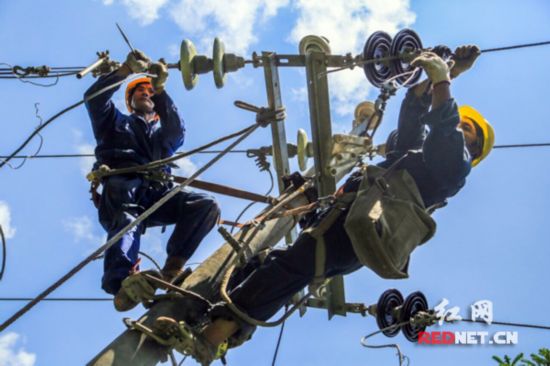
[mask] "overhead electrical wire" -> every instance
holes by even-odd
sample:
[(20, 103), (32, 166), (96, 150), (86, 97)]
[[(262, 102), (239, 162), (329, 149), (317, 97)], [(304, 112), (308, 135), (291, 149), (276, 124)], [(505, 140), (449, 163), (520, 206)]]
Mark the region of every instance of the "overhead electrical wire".
[[(281, 323), (279, 334), (277, 339), (276, 346), (273, 356), (271, 366), (275, 366), (277, 358), (279, 352), (283, 334), (286, 322), (287, 321), (283, 321), (282, 325)], [(288, 305), (285, 306), (285, 311), (289, 310), (288, 309)]]
[[(57, 114), (51, 118), (42, 126), (38, 129), (34, 131), (16, 151), (8, 156), (7, 158), (0, 162), (0, 168), (1, 168), (29, 143), (28, 142), (36, 135), (38, 131), (47, 126), (52, 121), (56, 118), (74, 108), (84, 103), (84, 100), (83, 100), (68, 107)], [(483, 49), (479, 52), (486, 53), (509, 50), (523, 48), (541, 46), (546, 45), (550, 45), (550, 40), (541, 42), (522, 44), (502, 47)], [(124, 80), (122, 82), (116, 83), (101, 90), (88, 98), (90, 99), (118, 85), (122, 84)], [(0, 69), (0, 72), (4, 72), (4, 76), (5, 75), (10, 72), (15, 76), (13, 77), (21, 78), (20, 76), (16, 76), (15, 68), (11, 67), (10, 69)], [(341, 69), (349, 68), (355, 65), (347, 66)], [(9, 64), (3, 63), (5, 65), (10, 66)], [(64, 68), (55, 68), (59, 70)], [(73, 68), (68, 67), (69, 70)]]
[[(37, 155), (19, 155), (11, 156), (11, 159), (37, 159), (60, 158), (78, 158), (95, 157), (95, 154), (39, 154)], [(534, 143), (518, 144), (496, 145), (493, 146), (494, 149), (515, 148), (542, 147), (550, 147), (550, 142), (546, 143)], [(194, 152), (197, 154), (213, 154), (220, 153), (222, 150), (205, 150)], [(232, 150), (227, 153), (247, 153), (247, 150)], [(7, 155), (0, 155), (0, 159), (4, 159), (10, 157)]]
[[(89, 302), (109, 301), (113, 301), (113, 298), (102, 298), (84, 297), (80, 298), (72, 297), (64, 297), (54, 298), (56, 297), (50, 298), (47, 297), (41, 300), (43, 301), (58, 302), (84, 302), (91, 301)], [(0, 301), (31, 301), (35, 298), (21, 297), (0, 297)]]
[[(44, 158), (78, 158), (95, 157), (95, 154), (80, 154), (77, 153), (73, 154), (50, 154), (28, 155), (18, 155), (12, 156), (12, 159), (34, 159), (39, 158), (37, 159)], [(205, 151), (200, 151), (194, 152), (197, 154), (216, 154), (221, 152), (223, 150), (203, 150)], [(227, 153), (247, 153), (247, 150), (232, 150)], [(9, 157), (6, 155), (0, 155), (0, 159), (3, 159)], [(184, 153), (186, 152), (178, 152), (175, 154)]]
[(88, 97), (73, 104), (67, 107), (56, 114), (50, 118), (45, 122), (39, 125), (19, 147), (11, 154), (7, 158), (0, 160), (0, 169), (5, 165), (27, 145), (34, 137), (40, 133), (40, 131), (46, 127), (57, 118), (67, 112), (83, 104), (88, 100), (92, 99), (103, 93), (120, 85), (128, 79), (124, 79), (120, 81), (112, 84), (94, 93)]

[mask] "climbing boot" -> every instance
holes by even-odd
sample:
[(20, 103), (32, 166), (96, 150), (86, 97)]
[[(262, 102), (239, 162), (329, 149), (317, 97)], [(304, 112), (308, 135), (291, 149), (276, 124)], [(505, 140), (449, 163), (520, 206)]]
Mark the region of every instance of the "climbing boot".
[(147, 303), (153, 300), (155, 294), (156, 288), (143, 274), (149, 274), (161, 278), (160, 272), (149, 270), (151, 271), (137, 272), (132, 274), (123, 280), (120, 290), (117, 293), (114, 298), (114, 306), (116, 310), (122, 312), (127, 311), (135, 307), (139, 303)]
[(216, 359), (223, 358), (227, 350), (227, 341), (218, 346), (214, 346), (203, 337), (202, 334), (195, 331), (183, 321), (178, 322), (173, 318), (161, 316), (156, 319), (152, 329), (155, 334), (169, 342), (179, 352), (190, 356), (203, 366), (208, 366)]
[(168, 282), (172, 282), (175, 278), (180, 276), (185, 271), (181, 271), (186, 261), (186, 259), (182, 257), (172, 256), (168, 256), (161, 272), (164, 280)]

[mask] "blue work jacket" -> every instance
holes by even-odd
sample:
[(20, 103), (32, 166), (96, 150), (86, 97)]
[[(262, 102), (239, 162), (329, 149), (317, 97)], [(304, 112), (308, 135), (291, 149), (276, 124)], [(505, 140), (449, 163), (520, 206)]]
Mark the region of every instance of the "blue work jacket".
[[(135, 114), (126, 115), (120, 112), (115, 106), (111, 98), (119, 86), (99, 95), (85, 102), (92, 124), (93, 131), (97, 144), (95, 151), (97, 161), (95, 167), (105, 164), (112, 168), (118, 168), (135, 166), (145, 164), (155, 160), (170, 157), (184, 143), (185, 127), (184, 122), (172, 100), (165, 91), (150, 97), (155, 105), (154, 109), (160, 118), (160, 121), (148, 122)], [(98, 79), (85, 93), (85, 98), (107, 86), (122, 80), (123, 78), (115, 73), (111, 73)]]
[[(465, 179), (471, 169), (471, 157), (466, 147), (463, 133), (457, 127), (460, 120), (457, 107), (454, 99), (450, 99), (435, 110), (429, 110), (431, 99), (430, 95), (425, 95), (421, 98), (416, 97), (413, 91), (409, 90), (401, 106), (397, 130), (390, 133), (386, 145), (386, 159), (377, 165), (387, 169), (398, 159), (407, 154), (405, 158), (398, 163), (396, 169), (405, 169), (415, 180), (426, 207), (445, 202), (447, 198), (454, 196), (465, 185)], [(360, 176), (352, 176), (346, 185), (345, 191), (357, 190), (360, 180)]]

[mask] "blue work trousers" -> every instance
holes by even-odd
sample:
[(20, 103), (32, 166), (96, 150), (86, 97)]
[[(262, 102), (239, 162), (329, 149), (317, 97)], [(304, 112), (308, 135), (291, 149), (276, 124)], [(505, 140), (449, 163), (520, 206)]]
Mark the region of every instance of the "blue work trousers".
[[(106, 251), (104, 263), (104, 274), (102, 280), (102, 287), (107, 293), (116, 294), (121, 286), (121, 282), (125, 279), (136, 264), (140, 247), (140, 237), (145, 227), (161, 226), (175, 224), (173, 232), (168, 241), (166, 250), (169, 257), (174, 256), (189, 259), (203, 239), (218, 221), (220, 211), (214, 199), (208, 195), (184, 190), (178, 193), (156, 211), (143, 222), (129, 231), (115, 244)], [(105, 179), (99, 207), (99, 221), (107, 232), (109, 239), (118, 233), (127, 225), (135, 220), (142, 212), (150, 207), (168, 192), (170, 188), (160, 183), (147, 181), (141, 176), (130, 175), (128, 176), (113, 176)]]

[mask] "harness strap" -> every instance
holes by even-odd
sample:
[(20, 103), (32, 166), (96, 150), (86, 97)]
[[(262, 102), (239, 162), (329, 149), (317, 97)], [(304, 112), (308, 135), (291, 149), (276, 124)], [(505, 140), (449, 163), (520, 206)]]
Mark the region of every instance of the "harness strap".
[(356, 195), (356, 192), (350, 192), (348, 193), (344, 193), (339, 196), (327, 214), (316, 226), (308, 228), (304, 232), (311, 236), (316, 240), (315, 259), (315, 267), (313, 285), (322, 283), (325, 279), (324, 272), (325, 274), (326, 252), (326, 243), (324, 237), (324, 235), (328, 230), (352, 203)]
[[(268, 204), (274, 204), (277, 202), (275, 198), (223, 185), (206, 181), (199, 180), (195, 180), (188, 185), (195, 188), (196, 188), (237, 198)], [(92, 198), (97, 209), (99, 202), (100, 195), (96, 192), (101, 182), (101, 179), (104, 173), (110, 171), (109, 167), (105, 165), (101, 165), (97, 170), (90, 172), (87, 176), (87, 178), (91, 183), (90, 193), (92, 193)], [(162, 182), (173, 181), (177, 183), (184, 183), (189, 178), (185, 177), (175, 176), (169, 175), (163, 172), (138, 172), (138, 174), (144, 174), (145, 178), (149, 180)]]

